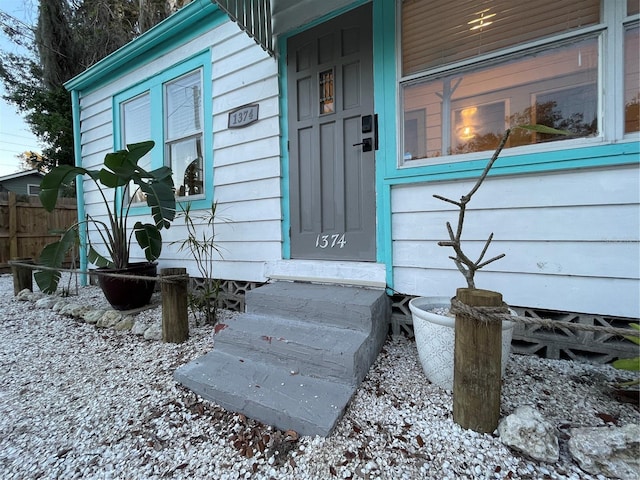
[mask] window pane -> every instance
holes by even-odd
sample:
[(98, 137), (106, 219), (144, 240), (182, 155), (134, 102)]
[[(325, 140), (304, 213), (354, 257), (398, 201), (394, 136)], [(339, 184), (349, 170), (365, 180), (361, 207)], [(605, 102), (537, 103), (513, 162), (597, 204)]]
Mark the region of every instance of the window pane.
[(199, 132), (202, 127), (202, 97), (201, 78), (200, 71), (197, 71), (171, 82), (166, 85), (166, 136), (168, 140), (176, 139)]
[[(507, 147), (570, 138), (592, 136), (598, 134), (597, 117), (597, 94), (598, 58), (597, 39), (593, 38), (485, 68), (462, 72), (450, 76), (407, 85), (403, 89), (403, 106), (405, 114), (404, 157), (409, 159), (494, 150), (505, 129), (511, 125), (538, 123), (571, 131), (573, 135), (556, 137), (517, 130), (511, 137)], [(415, 111), (420, 111), (425, 121), (415, 121)]]
[(203, 166), (202, 143), (202, 136), (198, 136), (171, 143), (169, 145), (170, 166), (173, 173), (173, 179), (176, 190), (177, 196), (182, 197), (203, 194)]
[(638, 51), (638, 47), (640, 40), (640, 28), (637, 26), (627, 30), (625, 34), (625, 117), (625, 133), (635, 132), (640, 131), (640, 73)]
[(600, 0), (584, 0), (565, 2), (554, 0), (540, 0), (524, 3), (511, 0), (455, 0), (404, 0), (402, 4), (402, 65), (403, 75), (424, 71), (435, 66), (448, 64), (497, 50), (593, 24), (600, 22)]
[(639, 0), (627, 0), (627, 15), (632, 15), (640, 13), (640, 2), (637, 1)]
[[(125, 148), (129, 144), (151, 140), (151, 129), (150, 96), (148, 92), (123, 103), (121, 108), (122, 114), (122, 143), (121, 148)], [(138, 161), (138, 165), (147, 171), (151, 166), (151, 154), (148, 153)], [(132, 202), (143, 202), (147, 200), (140, 190), (135, 190)], [(135, 187), (132, 183), (131, 188)]]

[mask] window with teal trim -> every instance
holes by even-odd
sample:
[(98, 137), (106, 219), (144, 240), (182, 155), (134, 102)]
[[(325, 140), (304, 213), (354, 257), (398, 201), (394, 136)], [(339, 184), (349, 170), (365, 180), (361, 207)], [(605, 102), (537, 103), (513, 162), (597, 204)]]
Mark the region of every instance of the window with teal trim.
[[(211, 101), (205, 102), (206, 98), (211, 98), (210, 70), (210, 52), (205, 51), (183, 61), (116, 95), (114, 101), (116, 144), (118, 148), (123, 148), (128, 144), (151, 140), (155, 141), (155, 147), (138, 162), (145, 169), (152, 170), (166, 165), (171, 168), (178, 201), (193, 202), (193, 208), (208, 208), (213, 197), (212, 186), (212, 169), (211, 134), (204, 133), (211, 130)], [(141, 192), (131, 191), (135, 207), (143, 207), (145, 199)]]
[[(607, 139), (620, 139), (626, 134), (638, 130), (638, 21), (629, 17), (625, 3), (594, 0), (559, 3), (554, 0), (542, 0), (524, 5), (508, 0), (496, 0), (480, 3), (474, 0), (403, 0), (401, 14), (402, 74), (400, 85), (403, 116), (401, 163), (407, 166), (458, 161), (470, 157), (462, 155), (495, 150), (505, 129), (514, 125), (536, 123), (570, 131), (570, 136), (558, 136), (518, 130), (511, 135), (507, 148), (554, 142), (559, 145), (572, 139), (605, 138), (604, 127)], [(602, 74), (611, 69), (627, 83), (624, 91), (625, 113), (624, 123), (608, 121), (622, 110), (623, 94), (604, 95), (603, 83), (611, 80)], [(621, 45), (612, 45), (624, 36), (626, 56), (621, 54)]]

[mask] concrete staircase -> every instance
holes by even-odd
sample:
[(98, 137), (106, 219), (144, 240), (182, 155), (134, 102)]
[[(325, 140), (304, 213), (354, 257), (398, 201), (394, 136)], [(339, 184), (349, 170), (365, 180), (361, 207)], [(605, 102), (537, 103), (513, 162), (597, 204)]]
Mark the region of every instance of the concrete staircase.
[(351, 397), (378, 355), (387, 334), (390, 315), (390, 302), (383, 291), (352, 287), (284, 282), (277, 282), (246, 292), (246, 312), (222, 326), (215, 336), (214, 348), (204, 356), (178, 369), (174, 375), (177, 381), (203, 397), (228, 409), (284, 430), (292, 429), (300, 434), (328, 436), (338, 421)]

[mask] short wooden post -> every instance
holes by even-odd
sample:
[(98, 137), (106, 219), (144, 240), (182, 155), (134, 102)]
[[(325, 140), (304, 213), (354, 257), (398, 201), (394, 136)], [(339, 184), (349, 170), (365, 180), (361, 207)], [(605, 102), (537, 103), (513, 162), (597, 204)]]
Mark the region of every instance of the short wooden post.
[[(486, 322), (461, 314), (456, 314), (455, 329), (453, 404), (453, 417), (455, 422), (464, 428), (483, 433), (491, 433), (497, 428), (500, 412), (501, 384), (501, 342), (502, 326), (499, 320)], [(470, 307), (502, 307), (502, 294), (495, 292), (477, 289), (461, 288), (456, 291), (456, 299)]]
[[(160, 273), (161, 283), (162, 309), (162, 337), (164, 342), (181, 343), (187, 340), (189, 335), (187, 303), (187, 299), (188, 277), (186, 268), (163, 268)], [(164, 277), (171, 276), (176, 277), (164, 282)]]
[[(13, 276), (14, 296), (18, 295), (19, 292), (25, 289), (33, 290), (32, 268), (15, 265), (11, 265), (12, 274)], [(15, 258), (11, 261), (26, 264), (33, 264), (34, 262), (32, 258)]]

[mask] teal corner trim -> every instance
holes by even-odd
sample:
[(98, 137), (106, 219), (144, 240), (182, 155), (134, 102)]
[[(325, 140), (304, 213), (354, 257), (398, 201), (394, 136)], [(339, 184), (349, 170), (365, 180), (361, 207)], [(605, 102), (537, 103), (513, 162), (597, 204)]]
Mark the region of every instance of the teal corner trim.
[(278, 53), (279, 86), (280, 132), (281, 169), (282, 175), (281, 180), (282, 204), (281, 202), (282, 219), (282, 259), (290, 259), (290, 235), (291, 221), (290, 216), (289, 161), (289, 152), (288, 145), (289, 141), (288, 130), (288, 107), (287, 68), (286, 62), (287, 54), (287, 37), (278, 37)]
[(397, 147), (396, 130), (397, 95), (396, 68), (396, 2), (391, 2), (384, 0), (374, 0), (373, 5), (374, 102), (379, 124), (379, 149), (376, 155), (376, 182), (378, 222), (377, 227), (377, 262), (385, 264), (386, 278), (387, 287), (393, 288), (393, 269), (392, 246), (391, 217), (391, 187), (384, 181), (390, 168), (395, 168), (395, 163)]
[[(80, 266), (81, 273), (80, 276), (80, 282), (83, 287), (88, 284), (86, 273), (88, 264), (87, 259), (87, 226), (84, 221), (85, 217), (84, 193), (83, 184), (83, 177), (79, 175), (76, 180), (77, 215), (79, 227), (79, 240), (80, 244), (79, 248)], [(80, 113), (79, 94), (77, 90), (71, 90), (72, 102), (72, 123), (74, 132), (80, 132)], [(79, 133), (74, 135), (74, 156), (75, 166), (82, 167), (81, 140)]]

